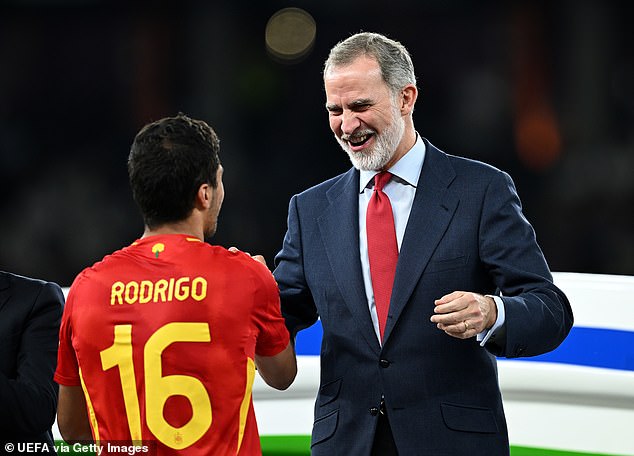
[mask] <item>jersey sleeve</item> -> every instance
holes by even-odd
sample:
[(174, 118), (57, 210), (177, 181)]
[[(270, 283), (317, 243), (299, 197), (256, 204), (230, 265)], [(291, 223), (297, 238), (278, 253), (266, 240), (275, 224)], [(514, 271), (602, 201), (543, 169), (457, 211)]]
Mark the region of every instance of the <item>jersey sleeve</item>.
[(79, 373), (78, 361), (72, 343), (72, 332), (71, 315), (73, 310), (74, 296), (75, 295), (73, 287), (71, 287), (63, 312), (59, 336), (59, 345), (57, 361), (57, 367), (54, 375), (54, 379), (58, 384), (66, 386), (79, 386), (81, 383)]
[(290, 341), (290, 337), (285, 325), (284, 319), (281, 314), (279, 293), (277, 285), (273, 276), (267, 267), (258, 263), (257, 276), (257, 288), (255, 294), (254, 319), (259, 332), (256, 344), (256, 354), (260, 356), (275, 356), (285, 349)]

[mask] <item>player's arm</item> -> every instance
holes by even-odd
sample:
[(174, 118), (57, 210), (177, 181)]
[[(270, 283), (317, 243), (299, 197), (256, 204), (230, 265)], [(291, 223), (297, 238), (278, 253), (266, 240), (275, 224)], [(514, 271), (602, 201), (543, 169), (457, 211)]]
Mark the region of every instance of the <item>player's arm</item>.
[(294, 348), (290, 342), (285, 349), (276, 355), (272, 356), (267, 356), (255, 355), (255, 361), (259, 374), (268, 385), (279, 390), (285, 390), (291, 385), (295, 378), (297, 371), (297, 363)]
[(92, 443), (93, 439), (86, 406), (85, 397), (81, 386), (68, 386), (60, 385), (59, 394), (57, 416), (58, 427), (63, 438), (66, 442), (71, 443), (79, 442), (86, 443)]

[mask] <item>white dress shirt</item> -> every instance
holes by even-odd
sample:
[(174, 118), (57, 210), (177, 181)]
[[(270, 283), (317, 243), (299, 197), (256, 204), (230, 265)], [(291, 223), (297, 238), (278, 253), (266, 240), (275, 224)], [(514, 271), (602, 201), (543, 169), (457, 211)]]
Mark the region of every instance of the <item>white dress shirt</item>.
[[(425, 144), (418, 133), (415, 145), (396, 163), (388, 170), (393, 176), (382, 190), (389, 197), (393, 212), (397, 242), (399, 253), (413, 203), (426, 151)], [(367, 208), (373, 192), (375, 171), (368, 171), (360, 170), (359, 206), (359, 228), (360, 254), (365, 290), (371, 317), (377, 338), (381, 341), (370, 271), (367, 242), (366, 223), (366, 216)], [(492, 296), (496, 303), (498, 310), (498, 317), (493, 327), (488, 331), (484, 331), (478, 335), (478, 340), (483, 347), (497, 329), (501, 327), (505, 320), (503, 303), (499, 297)]]

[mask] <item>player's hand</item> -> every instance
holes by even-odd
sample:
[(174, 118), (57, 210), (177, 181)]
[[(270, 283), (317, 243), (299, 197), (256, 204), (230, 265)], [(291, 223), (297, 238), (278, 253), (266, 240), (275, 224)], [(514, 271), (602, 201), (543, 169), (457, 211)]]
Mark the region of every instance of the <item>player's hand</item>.
[(475, 293), (460, 291), (455, 291), (442, 297), (434, 302), (435, 306), (434, 313), (430, 320), (437, 325), (438, 329), (442, 330), (447, 334), (453, 337), (464, 339), (470, 338), (493, 326), (497, 317), (497, 308), (495, 302), (492, 298)]
[[(248, 252), (242, 252), (248, 255), (253, 259), (259, 262), (268, 267), (265, 258), (261, 255), (252, 255)], [(239, 249), (233, 246), (228, 249), (228, 250), (235, 253), (240, 251)]]

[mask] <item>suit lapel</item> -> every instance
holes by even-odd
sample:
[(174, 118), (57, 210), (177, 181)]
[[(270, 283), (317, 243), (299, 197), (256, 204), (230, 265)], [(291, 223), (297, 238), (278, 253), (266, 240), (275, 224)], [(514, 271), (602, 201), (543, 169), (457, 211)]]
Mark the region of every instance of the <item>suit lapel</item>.
[(459, 199), (448, 187), (455, 177), (455, 172), (449, 162), (448, 157), (425, 140), (426, 146), (426, 155), (399, 255), (389, 314), (384, 336), (385, 343), (409, 299), (425, 268), (438, 244), (441, 240), (453, 216), (458, 205)]
[(358, 210), (359, 172), (351, 168), (327, 193), (330, 205), (318, 219), (318, 223), (328, 259), (334, 275), (336, 283), (343, 298), (350, 311), (357, 321), (364, 337), (373, 350), (378, 354), (380, 347), (374, 329), (368, 308), (359, 254), (359, 231)]

